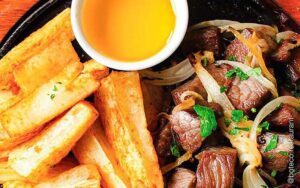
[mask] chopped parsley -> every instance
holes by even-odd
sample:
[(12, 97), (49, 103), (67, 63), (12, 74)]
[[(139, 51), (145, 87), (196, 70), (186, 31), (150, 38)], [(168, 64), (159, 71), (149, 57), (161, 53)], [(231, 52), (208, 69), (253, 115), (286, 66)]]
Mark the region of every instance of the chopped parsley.
[(176, 157), (180, 157), (180, 151), (178, 146), (176, 142), (174, 142), (176, 141), (172, 142), (170, 149), (171, 150), (171, 154)]
[(268, 121), (265, 121), (259, 125), (257, 129), (257, 132), (261, 132), (263, 129), (268, 130), (269, 130), (269, 127), (270, 125)]
[(246, 61), (250, 60), (249, 59), (249, 56), (245, 56), (244, 59)]
[(278, 135), (276, 135), (274, 134), (267, 145), (265, 149), (265, 152), (268, 152), (276, 148), (277, 147), (278, 139)]
[(255, 108), (251, 108), (251, 112), (254, 113), (258, 112), (257, 111), (257, 109)]
[(246, 80), (250, 77), (239, 68), (237, 67), (235, 68), (230, 70), (224, 75), (229, 78), (234, 78), (236, 76), (240, 78), (240, 80)]
[(288, 156), (290, 154), (286, 151), (279, 151), (278, 153), (284, 156)]
[(211, 108), (205, 107), (206, 106), (195, 105), (193, 108), (196, 113), (201, 121), (200, 129), (200, 133), (203, 138), (205, 138), (212, 134), (212, 131), (216, 130), (217, 126), (217, 123), (216, 118), (214, 112)]
[(230, 119), (224, 118), (224, 122), (227, 128), (228, 127), (229, 127), (231, 123), (231, 120)]
[(265, 185), (261, 185), (262, 188), (269, 188)]
[(279, 44), (281, 44), (283, 41), (283, 39), (276, 39), (276, 43)]
[(273, 177), (275, 177), (277, 175), (277, 171), (276, 170), (272, 170), (271, 175)]
[(58, 92), (58, 88), (57, 85), (56, 84), (63, 84), (61, 83), (63, 82), (55, 82), (57, 83), (55, 84), (54, 85), (52, 91), (54, 92), (50, 94), (48, 94), (51, 100), (53, 100), (56, 96), (56, 94), (54, 93)]
[(53, 100), (54, 99), (56, 95), (54, 94), (50, 94), (50, 99)]
[(233, 110), (231, 115), (233, 115), (231, 117), (232, 121), (236, 122), (240, 122), (244, 116), (244, 112), (241, 110)]
[(208, 58), (206, 57), (201, 60), (203, 66), (207, 66), (208, 64)]
[(220, 88), (220, 92), (223, 93), (227, 91), (229, 89), (225, 86), (221, 86)]
[(276, 157), (272, 154), (271, 154), (267, 156), (269, 157), (267, 158), (272, 159)]
[(236, 57), (232, 55), (231, 54), (228, 58), (229, 61), (237, 61)]
[(250, 76), (260, 76), (262, 72), (261, 68), (257, 67), (255, 68), (254, 68), (247, 72), (247, 75)]
[(283, 103), (281, 103), (277, 105), (275, 109), (276, 110), (281, 109), (283, 105)]
[(58, 89), (56, 85), (54, 85), (53, 91), (56, 92), (58, 91)]
[(236, 127), (232, 128), (229, 132), (230, 135), (235, 135), (239, 133), (241, 131), (239, 130), (246, 131), (250, 131), (251, 128), (249, 127), (242, 128), (240, 127)]

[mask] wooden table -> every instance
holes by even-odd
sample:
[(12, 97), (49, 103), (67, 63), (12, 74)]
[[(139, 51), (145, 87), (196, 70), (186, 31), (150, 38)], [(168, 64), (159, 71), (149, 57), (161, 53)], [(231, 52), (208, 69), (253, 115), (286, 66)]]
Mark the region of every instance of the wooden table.
[[(2, 39), (8, 31), (14, 24), (31, 6), (35, 4), (38, 0), (0, 0), (0, 42)], [(278, 3), (300, 24), (300, 0), (277, 0)]]

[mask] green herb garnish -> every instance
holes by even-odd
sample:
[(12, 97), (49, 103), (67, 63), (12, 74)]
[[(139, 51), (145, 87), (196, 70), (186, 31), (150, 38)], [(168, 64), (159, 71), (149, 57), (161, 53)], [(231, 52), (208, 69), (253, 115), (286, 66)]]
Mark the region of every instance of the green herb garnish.
[(244, 59), (246, 61), (250, 60), (249, 59), (249, 56), (245, 56)]
[(224, 120), (226, 127), (229, 127), (231, 123), (231, 120), (226, 118), (224, 118)]
[(269, 188), (265, 185), (261, 185), (262, 188)]
[(236, 75), (237, 76), (242, 80), (246, 80), (250, 77), (245, 73), (241, 70), (242, 69), (236, 67), (236, 68), (230, 70), (224, 75), (229, 78), (232, 78)]
[(54, 99), (56, 95), (54, 94), (50, 94), (50, 99), (53, 100)]
[(278, 110), (282, 108), (283, 104), (284, 103), (281, 103), (277, 105), (275, 109), (276, 110)]
[(277, 175), (277, 171), (276, 170), (272, 170), (271, 175), (273, 177), (275, 177)]
[(223, 93), (227, 91), (229, 89), (225, 86), (221, 86), (220, 88), (220, 92)]
[(203, 66), (207, 66), (208, 64), (208, 59), (209, 58), (205, 57), (201, 60)]
[(200, 129), (200, 133), (203, 138), (205, 138), (212, 134), (212, 131), (216, 130), (217, 126), (217, 123), (214, 112), (211, 108), (205, 107), (206, 106), (195, 105), (193, 108), (196, 113), (201, 121)]
[(56, 91), (54, 92), (58, 91), (58, 88), (55, 84), (53, 90), (54, 91)]
[(236, 122), (240, 122), (244, 116), (244, 112), (240, 110), (233, 110), (232, 112), (232, 116), (231, 117), (232, 121)]
[(237, 61), (236, 57), (232, 55), (231, 54), (228, 58), (229, 61)]
[(239, 134), (240, 131), (237, 129), (234, 128), (230, 130), (229, 133), (231, 135), (235, 135)]
[(176, 157), (180, 157), (180, 151), (178, 146), (176, 142), (174, 142), (176, 141), (172, 142), (170, 149), (171, 150), (171, 154)]
[(279, 44), (281, 44), (283, 41), (283, 39), (276, 39), (276, 43)]
[(271, 139), (267, 145), (265, 149), (265, 152), (268, 152), (276, 148), (277, 147), (278, 139), (278, 135), (273, 135)]
[(251, 112), (254, 113), (258, 112), (257, 111), (257, 109), (255, 108), (251, 108)]
[(267, 156), (269, 157), (267, 158), (272, 159), (276, 157), (272, 154), (271, 154)]
[(270, 125), (268, 121), (265, 121), (259, 125), (257, 131), (257, 132), (261, 132), (263, 129), (268, 130), (269, 130), (269, 127)]
[(285, 151), (279, 151), (278, 153), (284, 156), (288, 156), (289, 154), (289, 152)]
[(257, 67), (258, 68), (254, 68), (247, 72), (248, 76), (260, 76), (262, 72), (261, 68)]

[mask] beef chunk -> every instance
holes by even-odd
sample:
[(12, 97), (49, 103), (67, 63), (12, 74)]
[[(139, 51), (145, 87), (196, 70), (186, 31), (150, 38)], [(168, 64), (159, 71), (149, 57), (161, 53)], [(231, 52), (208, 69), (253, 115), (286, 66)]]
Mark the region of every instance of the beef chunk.
[(293, 107), (287, 104), (283, 104), (281, 108), (271, 114), (271, 115), (268, 119), (272, 124), (283, 127), (288, 127), (289, 125), (289, 121), (293, 120), (295, 125), (296, 126), (300, 126), (300, 113)]
[(289, 64), (287, 64), (287, 70), (290, 76), (292, 82), (295, 83), (300, 80), (300, 48), (295, 48), (297, 49), (293, 50), (293, 56)]
[[(194, 111), (192, 110), (189, 110), (185, 111), (180, 111), (173, 113), (170, 117), (170, 122), (172, 129), (177, 136), (176, 138), (184, 150), (193, 152), (200, 148), (201, 145), (204, 138), (201, 137), (200, 131), (200, 127), (201, 123), (198, 117)], [(220, 113), (222, 112), (222, 110), (220, 106), (216, 103), (209, 103), (205, 101), (198, 101), (197, 103), (200, 105), (210, 107), (215, 112), (216, 116)]]
[(208, 71), (217, 82), (220, 86), (224, 86), (229, 87), (232, 81), (232, 79), (227, 78), (225, 75), (228, 71), (232, 69), (232, 66), (223, 64), (219, 66), (218, 66), (214, 64), (211, 64), (204, 68)]
[(210, 148), (206, 149), (196, 156), (199, 161), (196, 174), (197, 178), (197, 182), (196, 187), (199, 188), (228, 188), (233, 187), (234, 183), (235, 175), (235, 169), (237, 154), (236, 150), (232, 148), (226, 147), (216, 147), (214, 148)]
[(177, 105), (181, 103), (180, 98), (181, 94), (185, 92), (186, 91), (193, 91), (199, 93), (202, 97), (207, 98), (207, 94), (206, 91), (203, 86), (199, 78), (197, 77), (194, 78), (194, 79), (178, 87), (174, 90), (172, 92), (172, 96), (175, 103)]
[(155, 144), (155, 148), (159, 159), (160, 164), (164, 164), (165, 160), (172, 155), (170, 149), (172, 141), (173, 137), (172, 139), (171, 125), (169, 124), (167, 124), (167, 125), (163, 127), (159, 134)]
[(221, 53), (221, 37), (220, 30), (216, 27), (211, 26), (213, 27), (208, 27), (200, 29), (195, 30), (188, 33), (183, 41), (181, 46), (183, 51), (186, 55), (195, 52), (202, 50), (206, 50), (214, 52), (215, 56), (218, 57)]
[(196, 176), (194, 172), (190, 170), (183, 168), (176, 168), (174, 173), (172, 174), (171, 178), (168, 183), (168, 188), (194, 188), (196, 181)]
[(278, 62), (287, 62), (289, 61), (291, 57), (291, 53), (289, 49), (289, 46), (290, 42), (288, 40), (284, 40), (279, 46), (276, 52), (272, 55), (272, 59)]
[(270, 94), (270, 92), (254, 78), (253, 77), (249, 77), (249, 79), (242, 81), (237, 77), (233, 80), (231, 87), (228, 90), (227, 95), (234, 107), (245, 112), (247, 115), (251, 114), (251, 109), (254, 108), (258, 108), (262, 106), (265, 101), (269, 98)]
[[(258, 139), (259, 143), (259, 149), (262, 155), (263, 159), (263, 163), (265, 168), (270, 170), (274, 170), (282, 172), (286, 169), (289, 161), (289, 156), (284, 155), (283, 153), (288, 152), (286, 153), (290, 154), (292, 150), (290, 149), (293, 147), (293, 143), (289, 135), (287, 134), (282, 134), (270, 132), (267, 132), (266, 134), (260, 135)], [(267, 152), (265, 151), (266, 147), (269, 143), (273, 136), (274, 135), (278, 135), (278, 140), (277, 147)]]
[(203, 139), (200, 134), (200, 121), (195, 113), (191, 112), (184, 111), (180, 111), (173, 114), (172, 115), (170, 121), (173, 130), (177, 135), (177, 139), (180, 144), (184, 150), (189, 151), (196, 151), (201, 146)]
[[(231, 42), (232, 43), (228, 45), (226, 49), (225, 54), (226, 59), (229, 59), (230, 55), (231, 56), (235, 57), (238, 62), (243, 62), (245, 61), (245, 57), (248, 56), (248, 55), (250, 51), (248, 47), (246, 46), (241, 42), (237, 39), (235, 39)], [(244, 29), (241, 34), (247, 39), (251, 37), (252, 33), (252, 31), (248, 29)]]

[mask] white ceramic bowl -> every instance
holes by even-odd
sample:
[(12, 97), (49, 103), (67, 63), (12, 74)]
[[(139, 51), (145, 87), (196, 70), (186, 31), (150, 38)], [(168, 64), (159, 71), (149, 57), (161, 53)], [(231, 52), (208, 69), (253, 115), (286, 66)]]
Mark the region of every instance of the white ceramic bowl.
[(82, 25), (80, 19), (82, 9), (82, 5), (84, 0), (73, 0), (71, 8), (71, 20), (73, 31), (78, 42), (83, 49), (87, 54), (98, 62), (108, 67), (119, 70), (139, 70), (151, 67), (156, 65), (160, 63), (169, 57), (178, 47), (182, 41), (185, 35), (187, 29), (188, 23), (188, 9), (187, 0), (170, 0), (176, 17), (176, 23), (175, 28), (173, 34), (164, 48), (162, 49), (156, 54), (146, 59), (140, 61), (128, 62), (124, 62), (112, 59), (104, 55), (97, 51), (88, 43), (86, 38), (83, 33), (81, 26)]

